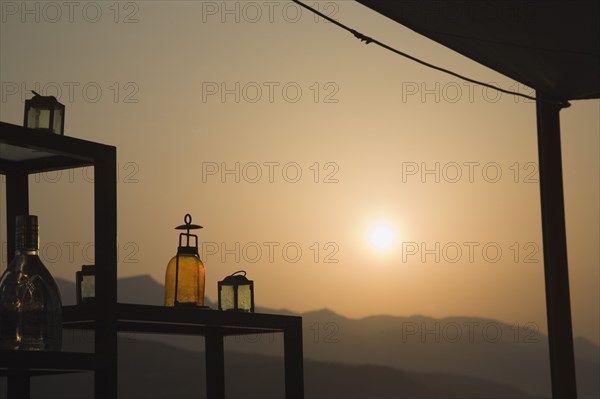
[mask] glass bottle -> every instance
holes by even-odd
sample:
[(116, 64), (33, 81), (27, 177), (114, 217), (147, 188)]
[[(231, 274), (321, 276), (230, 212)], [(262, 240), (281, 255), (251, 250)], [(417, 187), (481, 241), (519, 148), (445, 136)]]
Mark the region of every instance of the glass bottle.
[[(198, 238), (195, 234), (190, 234), (190, 230), (203, 228), (202, 226), (191, 224), (191, 215), (187, 214), (184, 219), (185, 224), (174, 228), (180, 230), (187, 230), (179, 234), (179, 244), (177, 253), (169, 262), (166, 269), (165, 286), (165, 306), (195, 306), (202, 307), (204, 303), (205, 277), (205, 269), (203, 264), (199, 257), (198, 248)], [(184, 237), (186, 240), (186, 245), (182, 245)], [(189, 238), (194, 238), (195, 242), (191, 243)]]
[(16, 247), (15, 256), (0, 279), (0, 350), (29, 350), (36, 351), (41, 350), (60, 351), (62, 342), (62, 306), (60, 292), (53, 278), (39, 258), (38, 217), (31, 215), (16, 217)]

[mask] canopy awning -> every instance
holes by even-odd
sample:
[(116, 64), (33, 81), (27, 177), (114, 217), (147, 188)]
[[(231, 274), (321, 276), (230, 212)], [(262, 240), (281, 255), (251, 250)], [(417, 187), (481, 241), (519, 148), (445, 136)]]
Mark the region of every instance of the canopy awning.
[(377, 0), (356, 0), (360, 3), (416, 32), (433, 40), (461, 54), (532, 88), (548, 97), (561, 100), (600, 98), (600, 1), (572, 1), (460, 0), (416, 0), (411, 1)]

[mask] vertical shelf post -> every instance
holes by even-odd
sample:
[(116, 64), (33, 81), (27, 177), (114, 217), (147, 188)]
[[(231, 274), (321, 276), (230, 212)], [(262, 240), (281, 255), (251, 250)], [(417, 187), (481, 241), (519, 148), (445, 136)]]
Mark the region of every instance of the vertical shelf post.
[(224, 359), (224, 339), (222, 333), (213, 329), (211, 329), (205, 336), (206, 370), (207, 397), (213, 399), (224, 399), (225, 397)]
[(291, 324), (284, 331), (284, 352), (285, 374), (285, 386), (286, 398), (300, 399), (304, 398), (304, 384), (303, 361), (303, 351), (302, 322), (300, 318), (287, 323)]
[(102, 152), (94, 160), (94, 221), (96, 276), (96, 294), (95, 353), (103, 355), (102, 366), (95, 371), (95, 388), (96, 398), (118, 398), (117, 376), (118, 372), (117, 357), (117, 286), (117, 247), (116, 236), (117, 232), (116, 151), (113, 147)]
[(15, 245), (16, 245), (14, 232), (16, 231), (16, 215), (29, 215), (29, 197), (28, 176), (27, 172), (11, 170), (6, 176), (6, 194), (7, 240), (7, 247), (8, 263), (15, 257)]

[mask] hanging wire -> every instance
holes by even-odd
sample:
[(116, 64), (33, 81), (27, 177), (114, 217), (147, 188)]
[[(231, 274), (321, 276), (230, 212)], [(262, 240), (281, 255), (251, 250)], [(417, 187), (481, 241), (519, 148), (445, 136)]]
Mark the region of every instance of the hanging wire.
[(377, 40), (363, 34), (341, 23), (313, 8), (305, 4), (298, 0), (291, 0), (294, 2), (326, 20), (351, 33), (358, 39), (366, 44), (374, 43), (381, 47), (401, 56), (407, 58), (427, 67), (449, 74), (463, 80), (499, 91), (500, 92), (525, 98), (536, 101), (541, 101), (565, 107), (571, 106), (567, 101), (555, 101), (544, 98), (540, 98), (517, 92), (504, 89), (500, 87), (473, 79), (467, 77), (447, 69), (429, 63), (403, 52)]

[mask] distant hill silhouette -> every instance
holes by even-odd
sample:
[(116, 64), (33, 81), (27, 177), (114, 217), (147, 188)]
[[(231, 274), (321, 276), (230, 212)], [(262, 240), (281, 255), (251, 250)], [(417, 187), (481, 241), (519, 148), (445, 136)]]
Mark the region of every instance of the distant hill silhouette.
[[(388, 367), (372, 365), (347, 365), (330, 362), (320, 362), (306, 359), (305, 364), (305, 398), (310, 399), (352, 399), (453, 398), (529, 398), (528, 394), (508, 386), (470, 377), (448, 374), (427, 374), (400, 371)], [(190, 351), (162, 343), (121, 337), (119, 344), (119, 397), (125, 399), (190, 399), (205, 398), (205, 365), (202, 353)], [(226, 398), (284, 398), (283, 358), (279, 357), (233, 352), (226, 352)], [(93, 397), (93, 376), (88, 373), (35, 378), (32, 387), (32, 397), (40, 399), (85, 399)], [(74, 349), (78, 345), (71, 342), (70, 349)]]
[[(508, 325), (491, 319), (464, 317), (437, 319), (424, 316), (399, 317), (385, 316), (374, 316), (356, 320), (343, 317), (327, 309), (302, 314), (305, 359), (326, 362), (344, 363), (358, 367), (366, 364), (385, 366), (398, 370), (414, 371), (437, 377), (436, 381), (441, 385), (445, 374), (458, 374), (513, 387), (535, 397), (550, 397), (550, 378), (547, 337), (537, 331)], [(600, 348), (583, 338), (575, 338), (575, 347), (579, 398), (600, 398)], [(119, 280), (119, 302), (162, 305), (164, 291), (163, 286), (148, 276), (137, 276)], [(226, 338), (226, 351), (275, 356), (281, 356), (283, 345), (280, 334), (254, 336), (230, 337)], [(202, 340), (195, 337), (145, 335), (143, 339), (167, 343), (183, 349), (203, 351)], [(68, 295), (74, 298), (74, 285), (63, 280), (58, 280), (65, 304)], [(288, 314), (294, 314), (288, 311), (257, 308), (257, 312)], [(127, 335), (134, 341), (140, 336)], [(216, 308), (215, 304), (208, 303), (212, 308)]]

